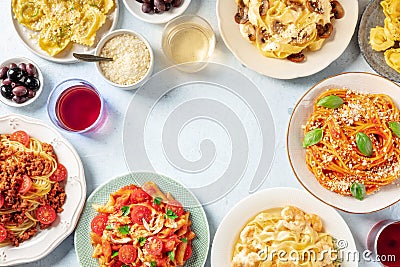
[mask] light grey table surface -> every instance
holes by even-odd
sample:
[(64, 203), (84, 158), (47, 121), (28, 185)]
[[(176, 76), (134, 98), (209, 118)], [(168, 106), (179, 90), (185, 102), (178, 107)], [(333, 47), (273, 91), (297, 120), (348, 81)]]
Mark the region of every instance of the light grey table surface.
[[(23, 56), (31, 59), (39, 64), (44, 75), (45, 81), (44, 91), (33, 105), (25, 108), (15, 108), (0, 104), (0, 115), (15, 113), (34, 117), (51, 124), (46, 112), (46, 100), (51, 89), (59, 82), (67, 78), (83, 78), (94, 83), (106, 100), (108, 109), (107, 127), (97, 133), (89, 135), (81, 135), (63, 132), (64, 137), (75, 147), (83, 162), (87, 184), (87, 197), (98, 186), (111, 178), (129, 171), (124, 160), (122, 138), (124, 115), (127, 107), (135, 92), (119, 90), (110, 86), (100, 77), (93, 63), (60, 64), (47, 61), (37, 56), (26, 48), (17, 35), (11, 22), (10, 1), (0, 1), (1, 26), (0, 31), (0, 61), (16, 56)], [(357, 41), (357, 33), (354, 34), (350, 44), (342, 55), (325, 69), (312, 76), (290, 80), (279, 80), (263, 76), (247, 69), (237, 61), (225, 45), (218, 31), (216, 12), (216, 5), (214, 0), (193, 0), (185, 13), (193, 13), (202, 16), (208, 20), (216, 33), (217, 41), (216, 49), (212, 57), (212, 61), (228, 65), (248, 76), (259, 88), (271, 108), (274, 119), (276, 136), (275, 156), (270, 173), (260, 189), (285, 186), (301, 188), (290, 167), (286, 150), (286, 131), (291, 112), (297, 101), (305, 91), (317, 82), (329, 76), (343, 72), (352, 71), (374, 72), (368, 65), (360, 53)], [(155, 73), (169, 66), (161, 50), (161, 35), (163, 26), (141, 22), (131, 15), (120, 0), (120, 14), (117, 28), (133, 29), (144, 35), (149, 41), (155, 52)], [(359, 251), (365, 250), (365, 241), (369, 230), (378, 220), (390, 218), (400, 218), (400, 205), (396, 204), (382, 211), (363, 215), (357, 215), (340, 212), (352, 231)], [(240, 200), (250, 194), (247, 189), (252, 174), (245, 174), (240, 183), (223, 198), (213, 203), (204, 206), (209, 222), (212, 239), (224, 215)], [(41, 260), (19, 266), (78, 266), (74, 245), (73, 233), (67, 238), (52, 252)], [(183, 147), (188, 150), (182, 153), (189, 158), (195, 158), (199, 156), (198, 151), (189, 146), (198, 147), (198, 141), (186, 136)], [(359, 0), (359, 18), (368, 2), (367, 0)], [(358, 266), (378, 266), (378, 263), (369, 263), (361, 261)], [(161, 166), (157, 171), (168, 175), (168, 171)], [(216, 138), (214, 142), (218, 143), (221, 136)], [(205, 266), (211, 266), (209, 259)]]

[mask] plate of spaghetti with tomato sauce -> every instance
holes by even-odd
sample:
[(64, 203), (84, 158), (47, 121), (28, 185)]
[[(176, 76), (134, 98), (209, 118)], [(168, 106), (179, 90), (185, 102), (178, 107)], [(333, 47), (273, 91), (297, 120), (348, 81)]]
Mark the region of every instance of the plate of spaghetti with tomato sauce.
[(79, 262), (83, 266), (124, 266), (135, 267), (144, 266), (165, 267), (180, 266), (203, 267), (207, 257), (210, 241), (208, 222), (202, 206), (191, 192), (173, 179), (153, 173), (131, 173), (114, 178), (96, 189), (89, 197), (75, 233), (75, 247)]
[(86, 193), (86, 186), (82, 164), (80, 159), (74, 148), (67, 142), (57, 130), (38, 120), (20, 115), (8, 115), (0, 117), (0, 254), (0, 266), (5, 266), (35, 261), (45, 256), (61, 243), (74, 229), (84, 204)]

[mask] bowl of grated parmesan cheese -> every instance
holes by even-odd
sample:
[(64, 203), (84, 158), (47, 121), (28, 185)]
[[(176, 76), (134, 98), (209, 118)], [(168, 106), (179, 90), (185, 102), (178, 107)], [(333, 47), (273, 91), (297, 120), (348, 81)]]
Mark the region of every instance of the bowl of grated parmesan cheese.
[(136, 89), (143, 85), (152, 74), (154, 62), (154, 55), (151, 47), (148, 41), (141, 35), (131, 30), (119, 29), (108, 34), (101, 39), (96, 49), (95, 53), (97, 56), (108, 57), (114, 59), (111, 61), (105, 61), (97, 62), (96, 65), (97, 69), (103, 78), (112, 85), (127, 90), (131, 90)]

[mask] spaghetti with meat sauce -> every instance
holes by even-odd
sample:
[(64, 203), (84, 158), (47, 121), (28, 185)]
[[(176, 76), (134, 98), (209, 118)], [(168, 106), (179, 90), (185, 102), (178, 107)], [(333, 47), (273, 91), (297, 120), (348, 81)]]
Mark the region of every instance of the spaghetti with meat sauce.
[(25, 131), (17, 131), (11, 134), (0, 134), (0, 246), (4, 246), (8, 245), (17, 246), (22, 242), (29, 239), (33, 236), (41, 229), (49, 228), (55, 220), (58, 214), (62, 212), (66, 198), (64, 181), (67, 176), (67, 170), (62, 164), (58, 163), (57, 157), (51, 145), (29, 136)]
[(400, 112), (390, 96), (383, 94), (371, 94), (354, 91), (343, 88), (327, 90), (317, 97), (314, 106), (314, 110), (305, 126), (303, 144), (306, 149), (306, 164), (315, 176), (320, 184), (329, 190), (344, 195), (352, 195), (357, 199), (362, 200), (366, 195), (394, 182), (400, 176)]

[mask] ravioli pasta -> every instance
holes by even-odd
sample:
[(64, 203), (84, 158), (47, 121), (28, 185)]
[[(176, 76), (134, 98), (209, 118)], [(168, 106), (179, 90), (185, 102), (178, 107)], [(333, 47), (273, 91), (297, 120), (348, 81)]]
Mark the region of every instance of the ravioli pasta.
[(400, 40), (400, 22), (398, 18), (400, 17), (400, 0), (384, 0), (379, 4), (382, 6), (385, 17), (384, 22), (384, 26), (377, 26), (370, 30), (370, 38), (369, 42), (373, 50), (378, 51), (385, 51), (384, 54), (385, 60), (388, 65), (395, 70), (400, 73), (400, 49), (397, 48)]
[(270, 209), (260, 213), (248, 222), (241, 231), (233, 249), (233, 254), (231, 263), (231, 267), (266, 267), (275, 266), (279, 267), (288, 266), (339, 266), (338, 254), (336, 250), (332, 236), (325, 232), (324, 233), (322, 219), (316, 214), (308, 214), (296, 207), (292, 206), (284, 206), (286, 207)]
[(38, 43), (40, 48), (53, 57), (63, 51), (71, 43), (76, 43), (88, 46), (93, 46), (97, 32), (106, 20), (106, 16), (114, 6), (114, 0), (71, 0), (67, 1), (63, 0), (12, 0), (12, 6), (15, 17), (19, 23), (31, 30), (39, 32), (39, 38)]
[(244, 38), (253, 43), (264, 56), (275, 58), (289, 58), (290, 60), (293, 55), (297, 56), (307, 49), (312, 51), (319, 50), (325, 41), (331, 34), (333, 30), (333, 22), (334, 18), (340, 18), (344, 15), (342, 6), (337, 1), (319, 0), (235, 0), (238, 6), (238, 11), (235, 17), (236, 22), (239, 23), (240, 31)]

